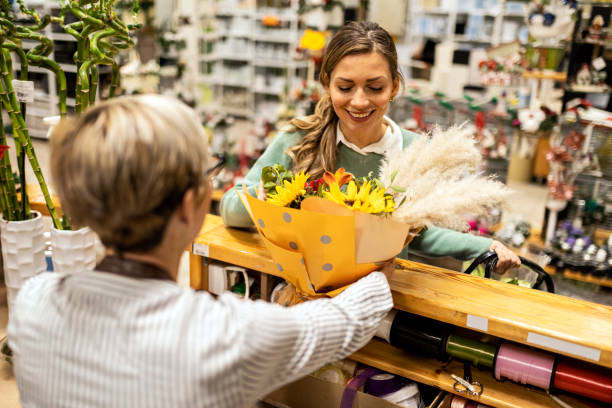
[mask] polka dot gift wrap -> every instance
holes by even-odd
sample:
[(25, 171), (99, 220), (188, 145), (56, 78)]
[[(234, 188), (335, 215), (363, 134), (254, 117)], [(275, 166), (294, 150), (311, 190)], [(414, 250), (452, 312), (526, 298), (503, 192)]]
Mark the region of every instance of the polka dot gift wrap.
[(323, 198), (309, 197), (302, 201), (302, 209), (296, 209), (277, 206), (260, 200), (248, 194), (239, 193), (241, 198), (266, 246), (275, 262), (278, 274), (294, 285), (299, 292), (309, 296), (333, 296), (339, 293), (348, 285), (380, 267), (381, 263), (397, 255), (412, 238), (409, 226), (389, 219), (360, 212), (354, 212)]

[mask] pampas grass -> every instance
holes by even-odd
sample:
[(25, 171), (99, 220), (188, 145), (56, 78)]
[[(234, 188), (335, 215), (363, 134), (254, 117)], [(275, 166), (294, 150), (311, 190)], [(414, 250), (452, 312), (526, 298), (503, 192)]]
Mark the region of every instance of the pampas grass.
[(472, 138), (472, 134), (463, 124), (444, 130), (437, 128), (426, 137), (420, 137), (411, 143), (407, 149), (389, 154), (381, 165), (378, 177), (385, 186), (389, 186), (387, 192), (393, 195), (394, 201), (400, 204), (392, 214), (393, 219), (410, 225), (414, 228), (429, 226), (434, 226), (461, 230), (465, 229), (467, 216), (484, 215), (492, 205), (503, 202), (510, 192), (505, 185), (481, 173), (482, 157)]

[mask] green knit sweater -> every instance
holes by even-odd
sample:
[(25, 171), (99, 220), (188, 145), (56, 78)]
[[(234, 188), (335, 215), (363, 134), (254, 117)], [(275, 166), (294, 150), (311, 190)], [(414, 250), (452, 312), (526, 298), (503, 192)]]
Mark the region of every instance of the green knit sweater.
[[(407, 258), (407, 252), (412, 252), (426, 256), (449, 256), (462, 260), (466, 260), (474, 258), (488, 250), (492, 242), (490, 238), (485, 238), (441, 228), (430, 227), (416, 237), (398, 257)], [(279, 133), (251, 169), (245, 179), (245, 184), (251, 193), (255, 195), (255, 188), (260, 182), (262, 168), (277, 163), (281, 164), (288, 168), (292, 168), (292, 161), (286, 152), (291, 147), (297, 144), (301, 137), (300, 131), (290, 133)], [(336, 166), (344, 168), (356, 177), (366, 176), (371, 170), (376, 172), (384, 156), (374, 153), (363, 155), (340, 143), (337, 147)], [(235, 191), (231, 188), (223, 197), (220, 204), (220, 212), (225, 224), (234, 227), (252, 227), (252, 222), (244, 207)], [(419, 135), (402, 129), (403, 147), (405, 148)], [(242, 185), (235, 188), (242, 189)]]

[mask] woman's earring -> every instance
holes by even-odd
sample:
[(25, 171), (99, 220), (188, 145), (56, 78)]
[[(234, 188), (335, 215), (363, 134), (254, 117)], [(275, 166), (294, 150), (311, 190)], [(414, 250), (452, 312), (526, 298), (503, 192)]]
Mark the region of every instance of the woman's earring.
[(395, 98), (390, 98), (389, 101), (389, 103), (393, 103), (394, 99)]

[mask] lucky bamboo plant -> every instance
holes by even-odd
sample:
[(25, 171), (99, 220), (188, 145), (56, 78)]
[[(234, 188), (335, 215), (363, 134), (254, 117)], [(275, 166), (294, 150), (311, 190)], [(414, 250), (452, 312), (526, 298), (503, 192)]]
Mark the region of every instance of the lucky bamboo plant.
[[(59, 65), (49, 57), (53, 49), (53, 42), (41, 32), (49, 23), (56, 23), (77, 40), (77, 50), (74, 59), (77, 69), (77, 79), (75, 93), (75, 113), (80, 113), (90, 105), (95, 103), (99, 78), (98, 65), (111, 65), (111, 80), (109, 97), (114, 96), (118, 82), (118, 66), (114, 58), (119, 51), (134, 45), (128, 33), (139, 26), (124, 23), (117, 15), (113, 8), (117, 0), (98, 0), (60, 1), (60, 14), (56, 17), (46, 15), (41, 18), (34, 10), (27, 9), (22, 0), (17, 0), (21, 12), (29, 18), (31, 24), (21, 25), (16, 23), (10, 0), (0, 0), (0, 96), (2, 107), (7, 113), (12, 123), (18, 166), (18, 182), (14, 177), (8, 154), (0, 158), (0, 209), (5, 220), (23, 220), (31, 218), (26, 189), (25, 168), (26, 155), (39, 184), (54, 225), (57, 229), (70, 229), (68, 217), (60, 217), (54, 205), (36, 156), (26, 124), (26, 104), (20, 102), (14, 88), (12, 64), (12, 52), (20, 58), (20, 81), (28, 81), (28, 66), (35, 66), (50, 70), (56, 77), (58, 92), (58, 108), (61, 116), (66, 115), (67, 90), (65, 73)], [(22, 40), (39, 43), (26, 53), (22, 47)], [(0, 145), (7, 146), (2, 120), (0, 116)], [(78, 20), (69, 24), (64, 24), (64, 19), (69, 12)], [(134, 1), (133, 12), (138, 13), (138, 1)], [(19, 195), (17, 185), (21, 190)]]

